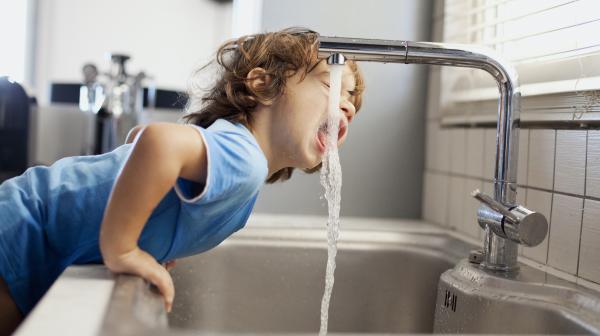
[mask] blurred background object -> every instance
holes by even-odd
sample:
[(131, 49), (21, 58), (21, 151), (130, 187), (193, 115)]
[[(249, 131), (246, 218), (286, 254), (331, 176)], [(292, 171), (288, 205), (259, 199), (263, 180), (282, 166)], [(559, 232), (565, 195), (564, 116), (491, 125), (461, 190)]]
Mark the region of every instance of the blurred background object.
[[(127, 63), (127, 72), (133, 75), (129, 79), (131, 86), (139, 73), (152, 74), (152, 80), (137, 78), (142, 84), (155, 84), (155, 96), (150, 85), (143, 88), (142, 99), (135, 98), (138, 110), (143, 103), (137, 122), (142, 124), (155, 121), (176, 122), (181, 116), (186, 102), (184, 93), (189, 79), (194, 70), (205, 64), (219, 44), (230, 37), (232, 3), (227, 1), (199, 0), (150, 1), (135, 0), (124, 2), (109, 0), (104, 2), (63, 0), (32, 0), (14, 1), (0, 0), (0, 75), (7, 75), (22, 86), (30, 97), (34, 97), (39, 104), (31, 107), (29, 123), (29, 146), (27, 166), (41, 164), (48, 165), (63, 157), (98, 152), (88, 149), (96, 143), (90, 129), (87, 106), (82, 106), (87, 112), (81, 112), (79, 105), (82, 85), (93, 90), (88, 93), (100, 96), (104, 94), (100, 88), (109, 82), (103, 71), (109, 71), (110, 64), (106, 59), (107, 52), (133, 56)], [(87, 65), (84, 75), (81, 69)]]
[[(84, 84), (80, 86), (79, 108), (86, 114), (84, 118), (84, 126), (87, 135), (83, 143), (82, 154), (100, 154), (109, 152), (123, 144), (129, 131), (134, 127), (139, 124), (144, 107), (154, 108), (156, 90), (151, 78), (141, 71), (135, 76), (127, 73), (125, 63), (131, 58), (127, 55), (121, 54), (110, 54), (110, 71), (99, 77), (97, 67), (92, 64), (85, 64), (82, 70)], [(144, 83), (147, 84), (147, 98), (148, 104), (144, 106)]]
[(5, 179), (23, 173), (27, 167), (28, 161), (29, 126), (30, 112), (30, 100), (22, 86), (5, 76), (0, 78), (0, 179)]

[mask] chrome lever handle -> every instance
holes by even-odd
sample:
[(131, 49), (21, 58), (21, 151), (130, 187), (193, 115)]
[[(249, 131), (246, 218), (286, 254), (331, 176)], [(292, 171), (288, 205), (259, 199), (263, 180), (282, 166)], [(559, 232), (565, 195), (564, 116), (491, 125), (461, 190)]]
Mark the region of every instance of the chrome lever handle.
[(527, 246), (534, 246), (538, 245), (545, 239), (548, 229), (548, 224), (546, 219), (543, 214), (532, 211), (520, 205), (515, 206), (509, 209), (501, 203), (482, 193), (477, 189), (470, 194), (475, 198), (481, 201), (485, 206), (481, 206), (478, 211), (478, 224), (484, 229), (488, 226), (496, 235)]
[(501, 214), (511, 220), (511, 222), (515, 223), (519, 222), (515, 215), (508, 210), (503, 204), (495, 200), (489, 196), (485, 194), (481, 193), (479, 189), (475, 189), (471, 194), (472, 196), (488, 206), (490, 208)]

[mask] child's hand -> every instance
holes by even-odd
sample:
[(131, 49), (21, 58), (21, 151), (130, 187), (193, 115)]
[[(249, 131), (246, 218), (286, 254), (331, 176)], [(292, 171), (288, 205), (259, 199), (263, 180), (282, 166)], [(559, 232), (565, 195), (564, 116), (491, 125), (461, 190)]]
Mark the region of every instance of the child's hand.
[(165, 309), (169, 312), (171, 311), (174, 295), (174, 287), (172, 278), (167, 269), (172, 268), (174, 265), (175, 261), (171, 261), (167, 263), (166, 268), (157, 262), (151, 255), (137, 247), (127, 253), (115, 257), (110, 260), (104, 260), (106, 266), (112, 271), (116, 273), (124, 273), (138, 275), (156, 286), (164, 297), (165, 303)]

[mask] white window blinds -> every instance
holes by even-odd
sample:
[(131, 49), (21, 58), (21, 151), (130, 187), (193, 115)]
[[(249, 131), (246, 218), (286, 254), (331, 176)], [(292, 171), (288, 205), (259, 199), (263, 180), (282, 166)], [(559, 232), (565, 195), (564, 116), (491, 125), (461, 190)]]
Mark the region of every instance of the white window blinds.
[[(600, 1), (596, 0), (445, 0), (442, 18), (443, 27), (442, 40), (449, 43), (462, 43), (483, 45), (493, 49), (516, 66), (519, 76), (522, 94), (522, 118), (523, 122), (554, 121), (571, 121), (600, 120), (600, 67)], [(497, 111), (496, 102), (498, 92), (495, 84), (489, 75), (480, 70), (443, 68), (442, 79), (445, 84), (442, 88), (442, 108), (444, 117), (452, 122), (467, 122), (471, 119), (493, 121)]]

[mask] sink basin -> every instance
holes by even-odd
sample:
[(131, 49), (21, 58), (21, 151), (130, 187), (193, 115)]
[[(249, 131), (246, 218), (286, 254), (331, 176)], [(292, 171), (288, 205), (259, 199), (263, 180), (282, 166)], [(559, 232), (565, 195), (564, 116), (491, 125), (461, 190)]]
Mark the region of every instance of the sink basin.
[[(113, 276), (102, 266), (69, 267), (17, 331), (17, 336), (60, 333), (68, 322), (70, 330), (79, 335), (188, 335), (211, 334), (316, 334), (319, 329), (320, 304), (323, 292), (326, 258), (325, 217), (259, 216), (253, 215), (248, 226), (209, 252), (180, 260), (172, 272), (176, 290), (173, 313), (166, 314), (159, 294), (139, 277), (124, 275)], [(500, 277), (490, 274), (464, 259), (475, 246), (458, 239), (449, 230), (420, 221), (343, 218), (329, 318), (329, 334), (472, 333), (600, 334), (600, 294), (522, 264), (519, 273)]]
[[(173, 327), (211, 333), (317, 333), (319, 328), (321, 303), (327, 254), (324, 229), (320, 228), (275, 229), (271, 227), (255, 228), (242, 232), (210, 252), (180, 260), (173, 273), (173, 277), (177, 291), (173, 311), (169, 316), (169, 324)], [(402, 227), (381, 231), (344, 227), (341, 233), (329, 319), (329, 331), (344, 333), (432, 333), (437, 284), (441, 274), (455, 265), (469, 250), (470, 246), (422, 224), (420, 226)]]

